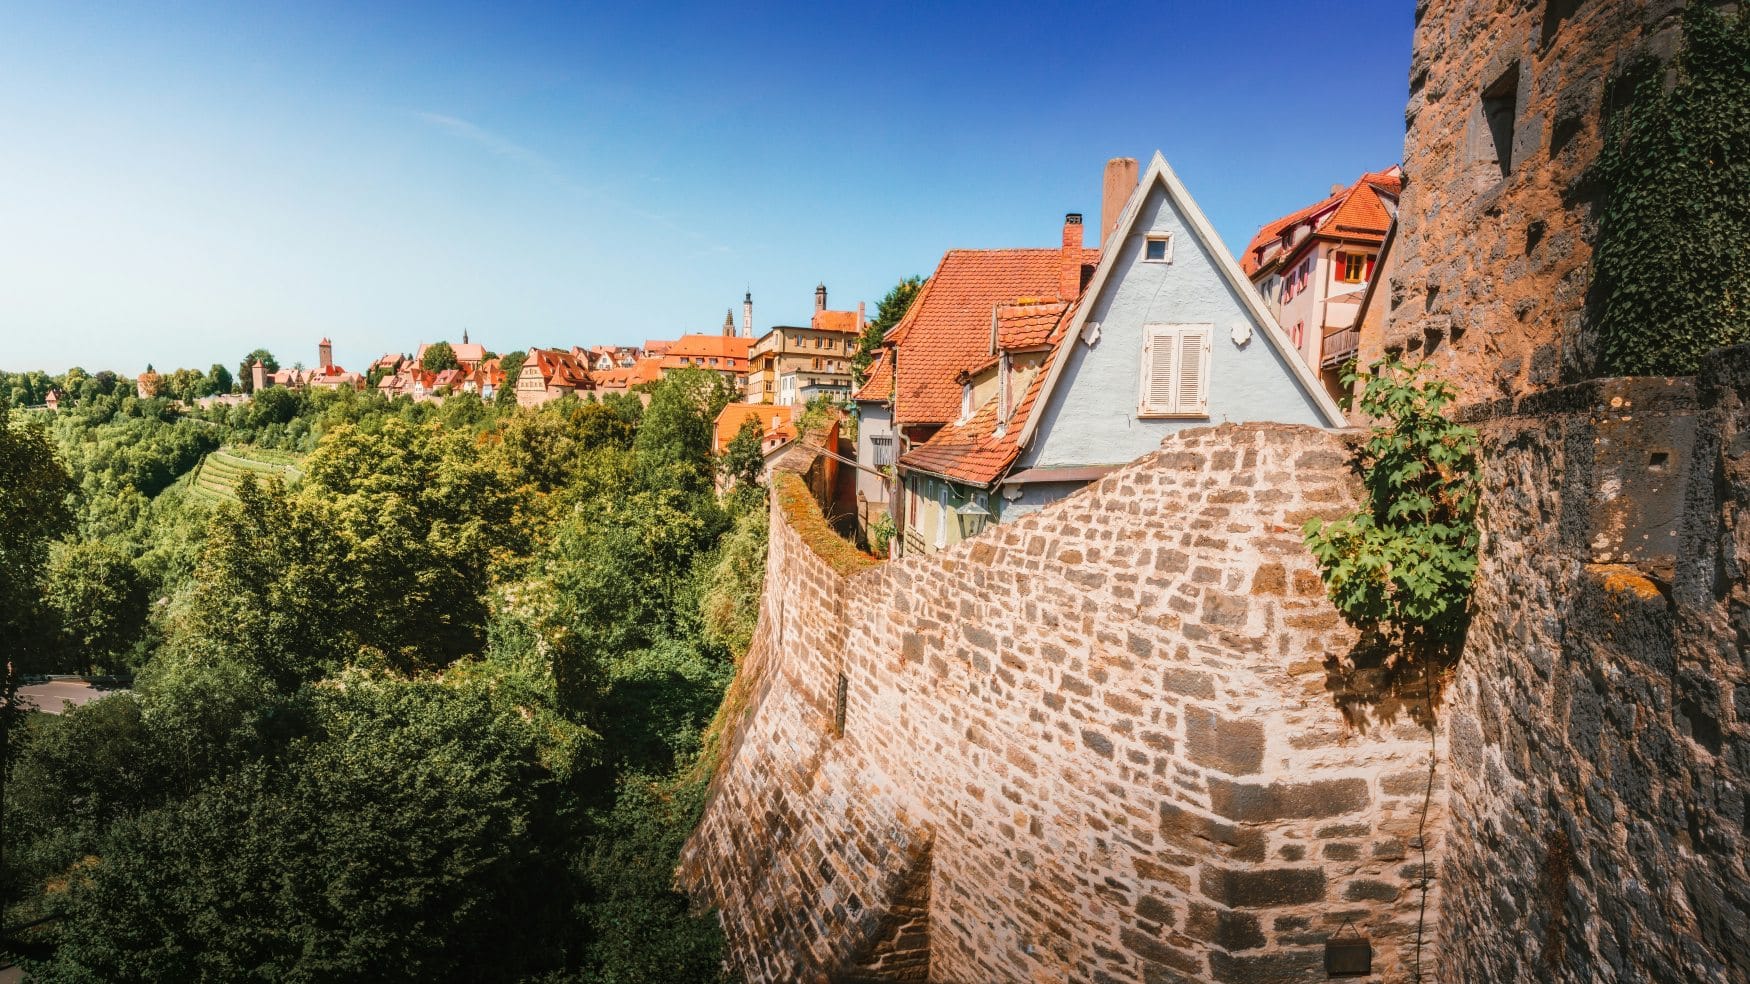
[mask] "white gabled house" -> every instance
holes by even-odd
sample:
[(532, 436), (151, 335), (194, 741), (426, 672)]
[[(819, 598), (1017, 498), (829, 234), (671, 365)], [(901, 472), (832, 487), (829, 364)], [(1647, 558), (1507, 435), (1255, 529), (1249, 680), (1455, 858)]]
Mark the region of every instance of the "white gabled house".
[[(901, 456), (907, 548), (927, 550), (951, 545), (992, 523), (1037, 509), (1158, 448), (1173, 430), (1226, 422), (1279, 422), (1325, 427), (1344, 426), (1343, 414), (1226, 249), (1178, 177), (1158, 152), (1120, 210), (1113, 200), (1097, 264), (1081, 290), (1066, 276), (1054, 298), (996, 299), (989, 312), (988, 345), (965, 353), (966, 366), (955, 377), (961, 396), (959, 414)], [(1109, 165), (1107, 191), (1121, 195), (1135, 173), (1135, 162), (1121, 158)]]
[(1168, 431), (1223, 422), (1281, 422), (1340, 428), (1345, 422), (1342, 412), (1262, 301), (1175, 172), (1157, 151), (1103, 246), (1101, 260), (1079, 304), (1071, 311), (1044, 376), (1035, 409), (1019, 427), (1017, 460), (1001, 484), (1006, 513), (1024, 512), (1069, 493), (1105, 470), (1154, 451)]

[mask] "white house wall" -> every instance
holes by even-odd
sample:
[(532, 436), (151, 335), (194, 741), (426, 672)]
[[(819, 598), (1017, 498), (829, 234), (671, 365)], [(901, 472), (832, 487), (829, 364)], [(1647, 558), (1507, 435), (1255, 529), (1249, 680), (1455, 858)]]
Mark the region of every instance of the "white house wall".
[[(1216, 423), (1268, 421), (1326, 426), (1315, 402), (1302, 388), (1293, 371), (1273, 349), (1196, 237), (1158, 184), (1149, 193), (1113, 271), (1089, 313), (1088, 321), (1099, 325), (1098, 342), (1091, 347), (1079, 339), (1066, 342), (1068, 360), (1049, 403), (1042, 409), (1039, 428), (1015, 469), (1123, 464), (1158, 448), (1164, 435), (1177, 430)], [(1213, 324), (1207, 416), (1194, 418), (1141, 418), (1137, 417), (1144, 324)], [(1172, 235), (1172, 263), (1142, 262), (1143, 243), (1150, 233)], [(1232, 341), (1234, 326), (1246, 326), (1251, 337), (1243, 346)]]

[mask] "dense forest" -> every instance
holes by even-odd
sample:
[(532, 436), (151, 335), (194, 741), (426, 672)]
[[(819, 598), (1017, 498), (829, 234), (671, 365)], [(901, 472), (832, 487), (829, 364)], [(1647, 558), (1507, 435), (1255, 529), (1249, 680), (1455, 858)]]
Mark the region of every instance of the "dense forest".
[[(713, 418), (731, 394), (715, 374), (684, 370), (633, 396), (520, 409), (456, 394), (438, 405), (361, 393), (266, 390), (232, 407), (136, 398), (132, 384), (107, 373), (52, 380), (0, 373), (0, 639), (16, 680), (46, 671), (132, 675), (133, 685), (58, 716), (24, 712), (7, 700), (3, 849), (4, 918), (32, 978), (47, 981), (415, 980), (686, 981), (719, 979), (721, 941), (714, 916), (692, 912), (671, 884), (678, 847), (696, 819), (715, 752), (713, 716), (751, 637), (763, 572), (766, 514), (754, 435), (720, 459), (712, 454)], [(223, 450), (289, 464), (282, 471), (245, 472), (227, 494), (213, 495), (195, 479)], [(5, 409), (39, 403), (50, 384), (65, 393), (58, 411)]]

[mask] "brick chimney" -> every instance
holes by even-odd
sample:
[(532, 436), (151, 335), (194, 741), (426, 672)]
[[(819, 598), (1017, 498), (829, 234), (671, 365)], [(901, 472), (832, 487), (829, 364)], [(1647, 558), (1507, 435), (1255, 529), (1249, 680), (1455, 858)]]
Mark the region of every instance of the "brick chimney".
[(752, 318), (753, 306), (751, 298), (751, 291), (744, 292), (743, 319), (743, 333), (744, 337), (753, 337), (753, 325)]
[(1107, 246), (1122, 212), (1138, 182), (1138, 161), (1133, 158), (1113, 158), (1107, 162), (1104, 174), (1102, 198), (1102, 222), (1100, 236), (1100, 243), (1102, 250)]
[(815, 313), (825, 312), (827, 303), (827, 290), (823, 283), (819, 283), (815, 290)]
[(859, 300), (857, 308), (857, 327), (860, 332), (864, 328), (866, 323), (865, 310), (865, 302)]
[(1081, 276), (1083, 257), (1083, 216), (1079, 213), (1068, 213), (1064, 219), (1058, 295), (1061, 300), (1072, 301), (1079, 297), (1081, 289)]
[(327, 369), (333, 365), (332, 356), (332, 345), (330, 339), (324, 337), (319, 344), (319, 366), (323, 369)]

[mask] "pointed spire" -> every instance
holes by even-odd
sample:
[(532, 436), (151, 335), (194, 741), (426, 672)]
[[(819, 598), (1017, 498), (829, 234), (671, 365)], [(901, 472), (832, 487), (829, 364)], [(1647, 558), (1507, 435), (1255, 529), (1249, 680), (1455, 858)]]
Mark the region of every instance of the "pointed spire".
[(462, 336), (462, 344), (466, 345), (469, 344), (469, 337), (468, 332), (465, 327)]
[(734, 335), (734, 322), (732, 309), (726, 309), (726, 313), (722, 333), (725, 337)]

